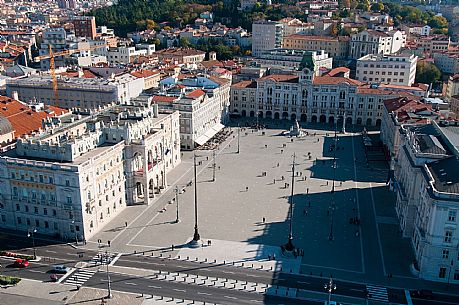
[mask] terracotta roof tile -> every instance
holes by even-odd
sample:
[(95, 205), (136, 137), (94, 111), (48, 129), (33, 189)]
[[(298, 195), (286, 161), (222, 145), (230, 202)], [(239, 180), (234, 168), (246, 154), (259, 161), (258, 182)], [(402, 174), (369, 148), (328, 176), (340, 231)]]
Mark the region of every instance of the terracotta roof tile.
[(197, 89), (187, 94), (186, 97), (194, 99), (198, 98), (206, 94), (205, 93), (204, 91), (200, 89)]
[(359, 86), (363, 84), (360, 81), (348, 78), (342, 77), (321, 76), (320, 76), (316, 76), (314, 79), (313, 84), (316, 85), (335, 85), (345, 83), (349, 83), (347, 84), (352, 85)]
[(267, 80), (271, 80), (277, 82), (283, 82), (298, 83), (299, 77), (296, 75), (275, 74), (271, 75), (270, 75), (262, 77), (256, 80), (262, 81)]
[(17, 138), (27, 134), (29, 134), (42, 128), (42, 120), (48, 117), (59, 116), (70, 111), (54, 106), (49, 106), (43, 111), (34, 111), (26, 105), (16, 100), (14, 100), (4, 96), (0, 96), (0, 114), (9, 120), (15, 131), (15, 137)]
[(172, 96), (166, 96), (160, 95), (156, 95), (154, 96), (153, 97), (153, 101), (156, 102), (170, 103), (174, 102), (177, 98), (178, 97)]

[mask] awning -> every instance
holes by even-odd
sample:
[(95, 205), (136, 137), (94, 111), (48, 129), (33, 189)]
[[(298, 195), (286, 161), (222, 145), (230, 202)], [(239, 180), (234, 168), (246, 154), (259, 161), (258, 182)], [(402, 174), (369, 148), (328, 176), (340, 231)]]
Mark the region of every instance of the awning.
[(195, 138), (195, 143), (196, 143), (200, 146), (207, 142), (209, 139), (205, 134), (201, 136), (196, 139)]
[(225, 127), (223, 124), (219, 123), (217, 123), (206, 131), (203, 136), (198, 137), (195, 141), (198, 145), (202, 145), (208, 141), (210, 139), (217, 133)]

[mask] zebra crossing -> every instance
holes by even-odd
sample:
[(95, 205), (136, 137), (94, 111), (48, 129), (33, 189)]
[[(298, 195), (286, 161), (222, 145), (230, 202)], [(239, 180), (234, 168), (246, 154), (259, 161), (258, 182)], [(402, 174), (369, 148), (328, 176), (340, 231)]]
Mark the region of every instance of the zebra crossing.
[(389, 302), (388, 294), (387, 289), (386, 287), (375, 286), (371, 285), (367, 285), (367, 291), (368, 299), (371, 300), (379, 301), (384, 302)]
[(114, 256), (115, 255), (111, 254), (107, 255), (103, 253), (99, 253), (91, 259), (90, 264), (92, 266), (104, 265), (108, 264), (113, 260)]
[(97, 271), (98, 270), (90, 269), (80, 269), (69, 276), (65, 279), (64, 284), (67, 284), (76, 286), (80, 287), (81, 286), (94, 275)]

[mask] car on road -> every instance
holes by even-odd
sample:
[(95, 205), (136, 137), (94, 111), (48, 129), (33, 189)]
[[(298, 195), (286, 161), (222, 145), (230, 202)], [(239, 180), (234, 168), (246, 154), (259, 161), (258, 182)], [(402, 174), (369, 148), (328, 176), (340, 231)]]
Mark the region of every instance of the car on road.
[(432, 299), (433, 295), (432, 291), (430, 290), (424, 289), (420, 289), (422, 290), (418, 290), (412, 291), (412, 297), (415, 298), (428, 299)]
[(13, 264), (13, 267), (20, 268), (24, 268), (29, 266), (29, 262), (26, 260), (25, 260), (18, 258), (18, 260), (17, 258)]
[(54, 265), (52, 271), (54, 273), (63, 274), (67, 273), (70, 269), (70, 268), (63, 265)]

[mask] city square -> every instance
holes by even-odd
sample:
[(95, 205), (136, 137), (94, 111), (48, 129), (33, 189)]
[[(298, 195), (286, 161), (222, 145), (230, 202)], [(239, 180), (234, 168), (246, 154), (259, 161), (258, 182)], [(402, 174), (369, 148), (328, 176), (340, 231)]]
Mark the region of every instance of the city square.
[[(384, 162), (378, 161), (366, 163), (361, 133), (338, 134), (336, 156), (337, 164), (333, 198), (331, 190), (333, 186), (333, 153), (330, 148), (334, 141), (334, 129), (305, 129), (308, 135), (301, 137), (289, 137), (282, 134), (291, 123), (286, 123), (284, 127), (276, 126), (261, 130), (241, 127), (238, 152), (238, 127), (230, 127), (232, 132), (215, 153), (215, 181), (213, 182), (214, 161), (212, 151), (196, 150), (198, 181), (198, 226), (201, 237), (206, 246), (201, 249), (190, 249), (187, 244), (193, 236), (194, 220), (193, 160), (193, 153), (183, 153), (182, 164), (169, 175), (168, 187), (151, 205), (131, 207), (107, 225), (104, 230), (88, 242), (86, 247), (96, 248), (100, 239), (104, 245), (110, 240), (110, 251), (130, 252), (157, 251), (174, 256), (204, 256), (222, 261), (243, 259), (253, 261), (264, 260), (274, 254), (281, 261), (280, 246), (287, 242), (289, 230), (288, 213), (292, 182), (292, 161), (295, 153), (293, 212), (293, 244), (304, 251), (304, 255), (298, 259), (293, 259), (296, 272), (327, 276), (331, 275), (351, 279), (383, 280), (387, 277), (414, 278), (409, 271), (412, 257), (409, 241), (401, 238), (394, 209), (395, 197), (386, 185), (388, 167)], [(179, 220), (177, 224), (176, 185), (178, 189)], [(358, 218), (359, 226), (350, 222), (352, 218)], [(400, 248), (404, 250), (405, 256), (399, 256)], [(211, 247), (206, 245), (210, 239)]]

